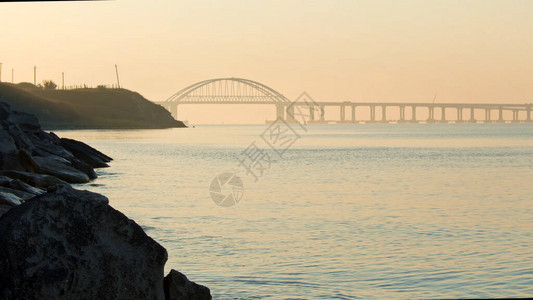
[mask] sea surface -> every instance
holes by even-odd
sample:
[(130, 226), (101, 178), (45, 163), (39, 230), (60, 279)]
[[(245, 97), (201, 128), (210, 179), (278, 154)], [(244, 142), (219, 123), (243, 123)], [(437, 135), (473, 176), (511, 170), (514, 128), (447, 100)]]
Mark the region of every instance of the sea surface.
[[(533, 124), (402, 124), (296, 125), (198, 125), (194, 128), (157, 130), (104, 130), (58, 131), (59, 136), (82, 140), (114, 158), (109, 168), (98, 170), (99, 179), (78, 187), (107, 195), (111, 205), (136, 221), (151, 236), (169, 251), (166, 273), (173, 268), (181, 271), (194, 281), (210, 287), (214, 299), (319, 299), (462, 298), (533, 297)], [(235, 180), (210, 194), (212, 181), (225, 172), (241, 179), (243, 190)], [(211, 195), (236, 195), (238, 203), (230, 207), (219, 206), (211, 199)]]

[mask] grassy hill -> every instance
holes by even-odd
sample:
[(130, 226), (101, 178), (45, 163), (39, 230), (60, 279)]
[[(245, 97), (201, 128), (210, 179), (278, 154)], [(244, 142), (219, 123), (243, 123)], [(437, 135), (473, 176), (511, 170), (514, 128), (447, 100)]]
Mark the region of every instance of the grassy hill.
[(43, 89), (28, 83), (13, 84), (5, 83), (0, 83), (0, 101), (9, 103), (13, 109), (34, 114), (38, 117), (43, 127), (47, 129), (128, 129), (186, 127), (181, 121), (174, 120), (170, 113), (162, 107), (147, 100), (138, 93), (123, 89), (87, 88), (82, 89), (66, 90)]

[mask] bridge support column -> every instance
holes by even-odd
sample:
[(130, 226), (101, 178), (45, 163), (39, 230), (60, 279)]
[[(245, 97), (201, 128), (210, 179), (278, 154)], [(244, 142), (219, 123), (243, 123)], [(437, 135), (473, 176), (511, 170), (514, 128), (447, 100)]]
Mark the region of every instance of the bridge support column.
[(518, 112), (520, 111), (516, 110), (513, 110), (513, 122), (518, 122)]
[(387, 118), (386, 114), (387, 110), (387, 106), (386, 105), (382, 105), (382, 115), (381, 122), (383, 123), (387, 123)]
[(415, 123), (417, 123), (417, 118), (416, 113), (417, 107), (413, 105), (412, 108), (412, 121)]
[(325, 122), (325, 108), (324, 106), (320, 106), (320, 120), (321, 122)]
[(345, 107), (344, 105), (340, 105), (340, 122), (345, 122)]
[(475, 109), (472, 107), (471, 106), (470, 113), (470, 122), (475, 123), (476, 121), (475, 122), (475, 117), (474, 115)]
[(457, 107), (457, 122), (462, 122), (463, 120), (463, 108), (461, 107)]
[(434, 107), (432, 106), (428, 106), (428, 117), (427, 121), (428, 123), (430, 122), (434, 122)]
[(400, 121), (403, 122), (405, 121), (405, 106), (399, 106), (400, 117)]
[(486, 122), (490, 122), (491, 118), (491, 110), (492, 109), (489, 108), (485, 109), (485, 120)]
[(503, 117), (503, 107), (500, 106), (498, 109), (498, 121), (500, 122), (504, 122)]
[(314, 106), (309, 106), (310, 121), (313, 122), (314, 122), (315, 118), (314, 113)]
[(529, 107), (526, 107), (526, 111), (527, 121), (530, 122), (531, 122), (531, 106), (527, 106)]
[(285, 109), (283, 104), (276, 104), (276, 119), (286, 120), (285, 119)]
[(296, 121), (294, 117), (294, 106), (290, 106), (286, 108), (286, 122), (290, 124), (292, 124), (296, 123)]
[(351, 106), (352, 118), (352, 123), (356, 123), (356, 106)]
[(442, 122), (446, 122), (446, 107), (442, 106), (444, 107), (441, 107), (441, 120)]
[(375, 108), (377, 108), (373, 105), (371, 105), (370, 108), (370, 122), (374, 122), (376, 121), (375, 116)]

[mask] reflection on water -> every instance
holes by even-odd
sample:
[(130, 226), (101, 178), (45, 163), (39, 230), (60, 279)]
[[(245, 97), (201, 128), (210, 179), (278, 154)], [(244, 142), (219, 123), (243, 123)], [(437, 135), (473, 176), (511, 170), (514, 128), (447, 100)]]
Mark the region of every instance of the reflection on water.
[[(59, 136), (81, 139), (115, 158), (110, 168), (97, 171), (100, 177), (91, 184), (81, 187), (107, 195), (112, 205), (136, 221), (170, 252), (167, 267), (179, 269), (192, 279), (210, 287), (215, 299), (248, 299), (311, 298), (315, 299), (392, 298), (521, 297), (533, 295), (533, 199), (533, 127), (529, 124), (421, 124), (399, 125), (356, 125), (313, 126), (256, 182), (238, 165), (235, 158), (254, 141), (258, 141), (266, 126), (257, 125), (225, 126), (199, 126), (190, 129), (101, 131), (60, 131)], [(209, 197), (209, 184), (216, 174), (235, 171), (243, 180), (245, 189), (241, 202), (233, 208), (218, 207)]]

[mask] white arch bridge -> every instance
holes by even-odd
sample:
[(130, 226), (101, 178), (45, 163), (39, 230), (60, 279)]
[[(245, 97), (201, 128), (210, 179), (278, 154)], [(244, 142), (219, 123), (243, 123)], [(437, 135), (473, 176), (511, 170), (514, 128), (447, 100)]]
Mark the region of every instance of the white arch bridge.
[[(155, 102), (169, 110), (174, 118), (178, 119), (178, 106), (182, 105), (215, 104), (249, 104), (274, 105), (276, 109), (276, 117), (294, 124), (294, 109), (306, 110), (310, 123), (358, 123), (363, 121), (367, 123), (386, 123), (390, 122), (411, 123), (426, 122), (430, 123), (465, 122), (531, 122), (531, 112), (533, 108), (533, 103), (525, 104), (463, 103), (377, 102), (351, 102), (347, 101), (339, 102), (292, 102), (282, 94), (271, 88), (258, 82), (241, 78), (217, 78), (198, 82), (182, 89), (163, 102)], [(325, 119), (325, 107), (333, 107), (338, 108), (338, 118)], [(390, 116), (393, 111), (398, 112), (392, 117)], [(347, 110), (351, 112), (348, 117), (346, 113)], [(424, 114), (422, 118), (417, 116)]]

